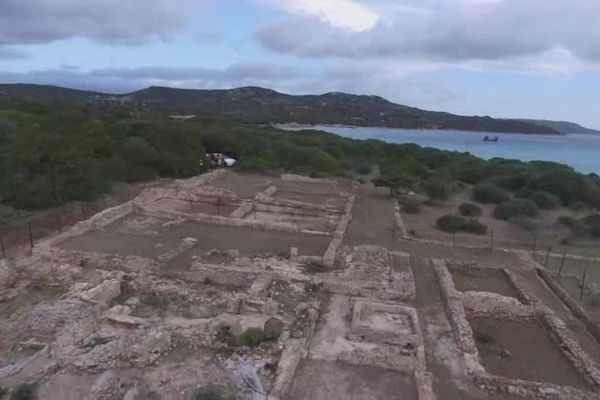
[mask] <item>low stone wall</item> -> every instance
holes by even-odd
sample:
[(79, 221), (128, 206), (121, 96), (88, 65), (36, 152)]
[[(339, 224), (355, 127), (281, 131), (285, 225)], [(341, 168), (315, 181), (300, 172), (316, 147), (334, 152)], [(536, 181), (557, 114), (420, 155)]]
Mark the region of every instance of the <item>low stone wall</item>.
[(581, 321), (599, 344), (600, 344), (600, 325), (592, 320), (583, 307), (575, 300), (553, 279), (548, 271), (539, 265), (536, 269), (537, 274), (543, 281), (568, 308), (572, 312), (575, 317)]
[(217, 225), (231, 226), (259, 230), (269, 230), (310, 235), (325, 236), (329, 236), (329, 233), (325, 232), (302, 229), (292, 224), (271, 222), (255, 221), (239, 218), (234, 218), (221, 216), (198, 214), (190, 214), (173, 211), (152, 211), (138, 205), (141, 214), (152, 217), (166, 219), (184, 218), (189, 221)]
[(254, 209), (255, 205), (254, 201), (245, 201), (234, 211), (230, 215), (231, 218), (237, 218), (242, 219), (252, 212)]
[(282, 174), (280, 179), (284, 181), (299, 182), (313, 183), (337, 185), (336, 180), (325, 178), (313, 178), (301, 175), (293, 174)]
[(338, 249), (342, 242), (346, 231), (349, 224), (352, 218), (352, 211), (356, 196), (351, 194), (348, 198), (345, 208), (344, 213), (341, 217), (334, 233), (333, 238), (329, 245), (323, 258), (323, 264), (329, 268), (333, 268), (335, 263), (335, 259), (337, 254)]
[(459, 349), (462, 351), (468, 375), (472, 377), (477, 385), (484, 390), (512, 394), (518, 397), (571, 400), (572, 399), (593, 399), (596, 393), (553, 384), (532, 382), (493, 375), (487, 372), (480, 363), (478, 350), (473, 337), (473, 332), (468, 321), (467, 312), (469, 317), (481, 317), (519, 321), (537, 320), (542, 322), (546, 332), (558, 348), (590, 386), (597, 390), (600, 386), (600, 372), (595, 363), (581, 347), (571, 331), (567, 327), (552, 311), (533, 299), (531, 305), (523, 305), (515, 299), (489, 292), (457, 292), (445, 261), (441, 260), (433, 260), (434, 269), (441, 287), (450, 321)]
[(396, 234), (396, 240), (407, 239), (409, 238), (409, 234), (401, 214), (401, 207), (397, 199), (395, 202), (394, 214), (395, 218), (396, 229), (397, 233)]
[(36, 245), (33, 250), (33, 254), (43, 254), (48, 251), (49, 248), (58, 244), (70, 238), (82, 235), (94, 230), (103, 228), (132, 213), (134, 209), (132, 202), (128, 202), (121, 205), (104, 210), (88, 219), (77, 223), (73, 227), (59, 235), (37, 244)]

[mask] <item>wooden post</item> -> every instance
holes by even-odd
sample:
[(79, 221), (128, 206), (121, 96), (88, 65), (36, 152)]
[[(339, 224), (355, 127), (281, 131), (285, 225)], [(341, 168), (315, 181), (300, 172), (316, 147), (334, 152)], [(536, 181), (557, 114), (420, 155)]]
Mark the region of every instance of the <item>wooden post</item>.
[(552, 250), (552, 246), (549, 246), (548, 249), (545, 260), (544, 265), (544, 267), (547, 267), (548, 265), (550, 255)]
[(586, 275), (587, 269), (584, 269), (583, 274), (581, 285), (580, 292), (579, 300), (581, 301), (583, 297), (583, 294), (585, 286)]
[(6, 256), (5, 249), (3, 239), (3, 235), (0, 234), (0, 247), (2, 254), (2, 258), (4, 258), (5, 260)]
[(560, 279), (562, 272), (563, 268), (566, 258), (566, 250), (563, 254), (560, 265), (558, 273), (557, 278)]
[(33, 233), (32, 230), (32, 225), (31, 221), (28, 222), (29, 233), (30, 247), (32, 251), (34, 247)]

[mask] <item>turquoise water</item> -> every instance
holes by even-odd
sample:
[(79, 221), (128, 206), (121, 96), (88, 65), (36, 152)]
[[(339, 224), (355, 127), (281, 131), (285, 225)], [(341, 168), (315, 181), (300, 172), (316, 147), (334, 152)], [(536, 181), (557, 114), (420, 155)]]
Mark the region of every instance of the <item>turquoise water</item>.
[[(351, 138), (358, 139), (378, 139), (392, 143), (414, 143), (422, 146), (470, 153), (486, 159), (497, 157), (516, 159), (527, 161), (537, 160), (552, 161), (566, 164), (583, 173), (600, 173), (600, 135), (572, 134), (562, 135), (501, 134), (461, 131), (411, 130), (398, 129), (326, 126), (319, 126), (314, 128)], [(482, 141), (485, 135), (499, 137), (499, 142), (494, 143)]]

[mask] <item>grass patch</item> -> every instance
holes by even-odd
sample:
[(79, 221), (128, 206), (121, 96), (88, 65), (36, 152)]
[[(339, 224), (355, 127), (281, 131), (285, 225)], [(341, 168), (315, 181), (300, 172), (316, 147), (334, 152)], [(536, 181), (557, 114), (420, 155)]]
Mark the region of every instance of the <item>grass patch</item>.
[(217, 335), (217, 340), (231, 348), (248, 347), (252, 349), (258, 347), (264, 343), (272, 342), (278, 339), (278, 335), (272, 332), (268, 332), (260, 328), (249, 328), (240, 334), (239, 335), (235, 335), (228, 326), (222, 326)]

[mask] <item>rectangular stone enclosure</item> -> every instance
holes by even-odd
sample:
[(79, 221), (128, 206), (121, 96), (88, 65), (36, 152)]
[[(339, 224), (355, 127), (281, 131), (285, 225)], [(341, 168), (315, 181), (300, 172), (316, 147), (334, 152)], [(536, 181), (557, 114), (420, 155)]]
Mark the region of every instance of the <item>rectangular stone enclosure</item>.
[(463, 292), (471, 291), (488, 292), (499, 294), (508, 297), (510, 297), (521, 300), (519, 295), (510, 279), (502, 269), (475, 267), (466, 265), (448, 264), (448, 268), (451, 274), (455, 286), (458, 291)]
[(590, 389), (584, 379), (577, 371), (551, 338), (541, 319), (518, 320), (484, 317), (471, 317), (469, 321), (479, 354), (480, 362), (489, 373), (510, 378), (575, 387), (581, 389)]
[(361, 301), (357, 301), (354, 306), (351, 330), (352, 336), (361, 338), (366, 341), (371, 342), (398, 345), (415, 342), (414, 337), (417, 333), (416, 311), (412, 308), (398, 305), (393, 305)]

